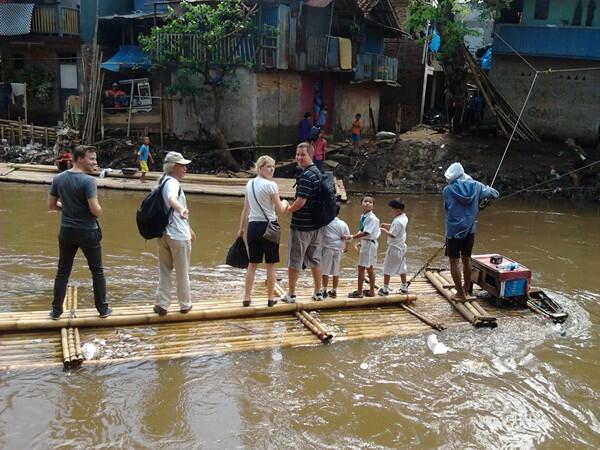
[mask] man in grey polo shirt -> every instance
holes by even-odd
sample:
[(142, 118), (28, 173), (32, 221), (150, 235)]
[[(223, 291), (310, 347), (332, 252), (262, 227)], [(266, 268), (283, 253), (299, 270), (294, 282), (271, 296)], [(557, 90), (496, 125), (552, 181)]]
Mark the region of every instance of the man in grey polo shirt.
[(292, 215), (288, 245), (288, 255), (287, 259), (288, 273), (288, 292), (281, 297), (282, 302), (294, 303), (296, 298), (295, 290), (300, 270), (305, 266), (310, 268), (314, 282), (314, 292), (311, 298), (318, 301), (322, 300), (320, 260), (321, 247), (319, 227), (315, 222), (313, 212), (318, 199), (320, 172), (313, 163), (314, 149), (312, 145), (307, 143), (302, 143), (297, 146), (296, 153), (296, 162), (303, 171), (297, 180), (295, 200), (287, 209)]

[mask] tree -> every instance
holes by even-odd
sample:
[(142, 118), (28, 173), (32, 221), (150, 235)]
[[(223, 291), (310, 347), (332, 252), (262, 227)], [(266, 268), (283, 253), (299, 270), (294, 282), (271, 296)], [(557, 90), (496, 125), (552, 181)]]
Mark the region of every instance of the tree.
[(152, 28), (150, 34), (141, 37), (140, 41), (144, 50), (154, 55), (154, 67), (158, 70), (178, 73), (169, 88), (170, 92), (193, 98), (194, 103), (198, 97), (209, 94), (213, 97), (212, 125), (210, 128), (199, 118), (198, 128), (216, 142), (222, 161), (233, 170), (239, 170), (240, 166), (230, 153), (221, 122), (221, 113), (224, 93), (236, 85), (235, 71), (244, 61), (238, 56), (241, 43), (245, 39), (251, 39), (255, 33), (252, 24), (252, 17), (257, 7), (247, 7), (242, 0), (221, 0), (217, 2), (193, 4), (184, 0), (176, 14), (171, 8), (168, 20), (164, 25)]
[[(407, 23), (411, 31), (425, 30), (429, 26), (435, 27), (441, 38), (441, 47), (436, 59), (443, 65), (446, 85), (445, 95), (447, 109), (454, 109), (457, 113), (464, 108), (464, 96), (466, 85), (466, 71), (463, 50), (465, 35), (478, 35), (477, 31), (468, 28), (460, 21), (455, 19), (460, 15), (466, 15), (470, 11), (479, 11), (481, 19), (495, 18), (503, 8), (509, 7), (512, 0), (411, 0), (409, 4), (409, 15)], [(460, 121), (455, 120), (451, 122), (453, 132), (459, 131)]]

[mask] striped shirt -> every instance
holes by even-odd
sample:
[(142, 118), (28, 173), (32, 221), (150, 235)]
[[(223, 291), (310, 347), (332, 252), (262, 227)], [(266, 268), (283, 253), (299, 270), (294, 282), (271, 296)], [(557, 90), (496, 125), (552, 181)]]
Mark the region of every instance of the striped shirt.
[(295, 198), (306, 198), (308, 202), (299, 210), (292, 213), (291, 228), (301, 231), (312, 231), (321, 228), (315, 224), (313, 212), (318, 198), (320, 176), (320, 172), (315, 165), (311, 165), (303, 171), (297, 180), (297, 184)]

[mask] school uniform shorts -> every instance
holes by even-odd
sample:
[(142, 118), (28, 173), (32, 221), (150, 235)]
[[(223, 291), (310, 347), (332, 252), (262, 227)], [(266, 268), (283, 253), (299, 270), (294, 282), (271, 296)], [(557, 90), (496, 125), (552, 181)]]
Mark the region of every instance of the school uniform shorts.
[(378, 241), (370, 240), (362, 239), (361, 244), (358, 261), (358, 266), (369, 268), (375, 265), (377, 261)]
[(406, 257), (406, 245), (404, 245), (403, 248), (393, 247), (395, 246), (388, 247), (385, 255), (383, 271), (384, 275), (393, 276), (399, 274), (407, 274)]
[(323, 248), (321, 255), (321, 267), (322, 275), (331, 276), (339, 276), (340, 273), (341, 249)]
[(290, 229), (288, 241), (287, 267), (293, 269), (300, 271), (304, 266), (308, 268), (319, 267), (321, 263), (321, 247), (320, 230), (305, 231), (301, 231), (294, 229)]

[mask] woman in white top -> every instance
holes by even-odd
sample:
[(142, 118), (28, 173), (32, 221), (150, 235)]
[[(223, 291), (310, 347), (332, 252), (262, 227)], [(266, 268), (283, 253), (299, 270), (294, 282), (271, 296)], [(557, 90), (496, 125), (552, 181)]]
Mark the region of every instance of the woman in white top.
[(246, 275), (243, 306), (250, 306), (251, 300), (251, 293), (253, 288), (257, 266), (265, 260), (267, 271), (268, 306), (272, 306), (277, 302), (274, 298), (274, 290), (276, 279), (276, 273), (275, 264), (279, 262), (279, 244), (262, 238), (269, 222), (277, 222), (277, 213), (285, 212), (289, 203), (280, 198), (277, 184), (272, 180), (275, 168), (275, 160), (269, 156), (265, 155), (259, 157), (255, 164), (256, 177), (247, 183), (243, 210), (241, 216), (238, 236), (242, 237), (247, 227), (247, 241), (249, 253), (249, 264)]

